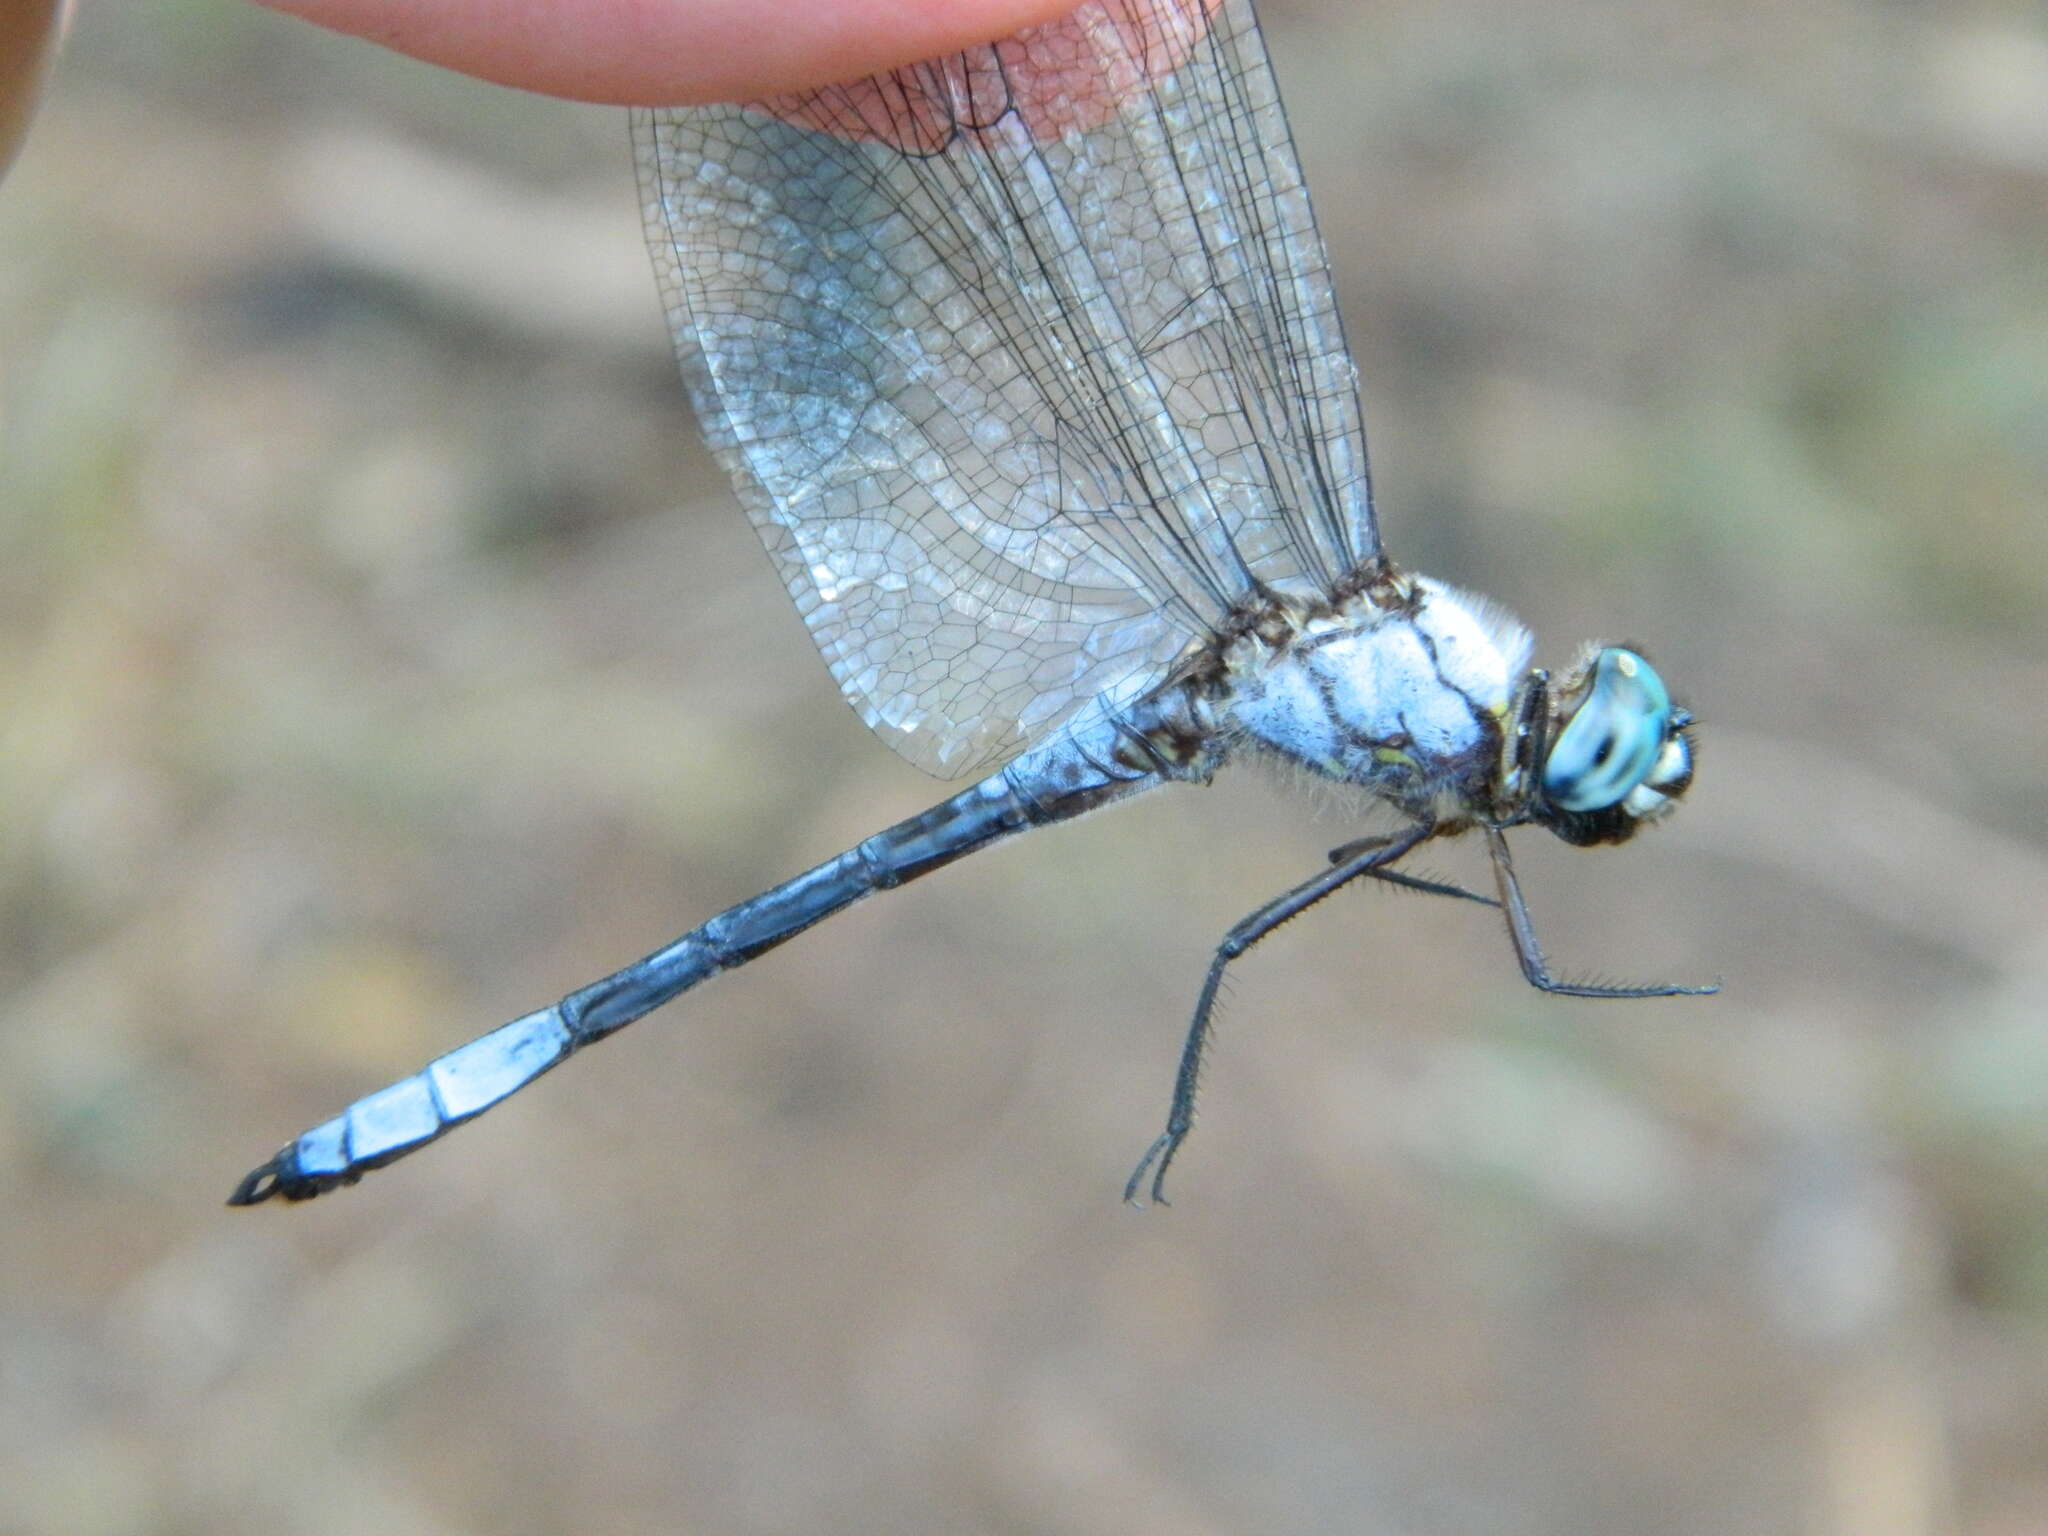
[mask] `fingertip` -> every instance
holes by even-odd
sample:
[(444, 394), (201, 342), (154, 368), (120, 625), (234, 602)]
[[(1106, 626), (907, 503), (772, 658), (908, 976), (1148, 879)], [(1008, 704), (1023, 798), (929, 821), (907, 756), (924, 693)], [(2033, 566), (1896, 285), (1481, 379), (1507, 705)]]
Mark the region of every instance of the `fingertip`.
[(671, 0), (257, 0), (272, 9), (486, 80), (555, 96), (612, 104), (671, 105), (747, 99), (844, 80), (998, 38), (1072, 9), (1074, 0), (695, 0), (682, 6)]

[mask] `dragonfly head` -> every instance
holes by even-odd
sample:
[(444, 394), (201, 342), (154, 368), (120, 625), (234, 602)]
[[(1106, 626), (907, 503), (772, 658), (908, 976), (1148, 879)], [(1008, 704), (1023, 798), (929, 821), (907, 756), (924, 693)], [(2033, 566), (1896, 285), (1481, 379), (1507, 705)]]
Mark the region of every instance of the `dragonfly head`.
[(1520, 765), (1529, 815), (1568, 842), (1580, 845), (1623, 842), (1644, 824), (1666, 815), (1691, 783), (1694, 753), (1688, 733), (1692, 715), (1674, 704), (1660, 675), (1642, 655), (1625, 647), (1595, 648), (1553, 689), (1544, 673), (1533, 674), (1525, 694), (1520, 742), (1528, 760)]

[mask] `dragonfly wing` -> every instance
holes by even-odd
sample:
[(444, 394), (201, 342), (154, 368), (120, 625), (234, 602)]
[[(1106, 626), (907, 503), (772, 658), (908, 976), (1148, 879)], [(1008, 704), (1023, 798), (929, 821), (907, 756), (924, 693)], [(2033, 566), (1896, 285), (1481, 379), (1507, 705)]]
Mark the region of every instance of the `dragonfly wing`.
[(948, 778), (984, 767), (1089, 712), (1135, 696), (1257, 584), (1327, 586), (1377, 552), (1356, 391), (1322, 248), (1248, 0), (1092, 0), (1071, 16), (1005, 41), (850, 83), (752, 104), (636, 112), (633, 125), (650, 242), (682, 365), (700, 418), (842, 690), (870, 725), (913, 763)]

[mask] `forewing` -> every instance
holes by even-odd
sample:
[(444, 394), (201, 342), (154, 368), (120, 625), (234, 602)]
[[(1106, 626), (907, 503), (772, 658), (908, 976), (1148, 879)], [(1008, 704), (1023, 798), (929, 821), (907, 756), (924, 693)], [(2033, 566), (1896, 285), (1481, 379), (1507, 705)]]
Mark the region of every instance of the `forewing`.
[(944, 777), (983, 767), (1084, 714), (1138, 694), (1255, 585), (1324, 587), (1377, 552), (1356, 394), (1322, 249), (1249, 2), (1235, 0), (1094, 0), (1069, 17), (1001, 42), (849, 84), (745, 105), (636, 112), (634, 129), (651, 249), (686, 378), (702, 423), (842, 690), (870, 725), (913, 763)]

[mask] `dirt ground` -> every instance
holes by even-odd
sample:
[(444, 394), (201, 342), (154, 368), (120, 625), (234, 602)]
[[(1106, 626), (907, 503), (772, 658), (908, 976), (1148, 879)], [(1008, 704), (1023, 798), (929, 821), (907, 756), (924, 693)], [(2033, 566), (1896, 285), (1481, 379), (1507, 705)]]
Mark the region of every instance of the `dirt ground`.
[[(687, 416), (641, 246), (623, 115), (486, 88), (225, 0), (86, 4), (38, 129), (0, 193), (0, 1531), (31, 1536), (486, 1533), (1355, 1532), (1404, 1536), (2040, 1536), (2048, 1531), (2048, 926), (2048, 21), (2030, 4), (1271, 0), (1266, 25), (1334, 259), (1363, 383), (1387, 544), (1404, 563), (1490, 594), (1532, 623), (1552, 664), (1590, 635), (1643, 644), (1702, 720), (1699, 784), (1671, 825), (1618, 852), (1521, 842), (1523, 875), (1550, 951), (1575, 973), (1726, 982), (1712, 1001), (1586, 1004), (1532, 995), (1492, 914), (1461, 904), (1361, 892), (1293, 925), (1240, 969), (1172, 1210), (1130, 1211), (1116, 1194), (1162, 1115), (1185, 1016), (1216, 936), (1358, 828), (1303, 787), (1244, 773), (1025, 840), (860, 908), (595, 1051), (444, 1145), (312, 1207), (225, 1210), (244, 1169), (345, 1102), (937, 798), (844, 707)], [(1473, 850), (1445, 850), (1436, 873), (1483, 879)]]

